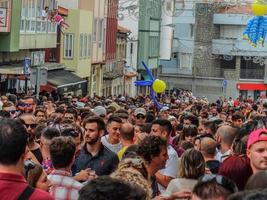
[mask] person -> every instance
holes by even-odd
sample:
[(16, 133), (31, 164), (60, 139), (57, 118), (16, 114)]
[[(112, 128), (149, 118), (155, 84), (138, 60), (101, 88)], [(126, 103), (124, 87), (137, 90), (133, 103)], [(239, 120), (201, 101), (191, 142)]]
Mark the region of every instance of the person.
[(125, 151), (126, 151), (128, 147), (134, 144), (135, 129), (134, 128), (132, 124), (130, 123), (124, 123), (121, 128), (120, 132), (121, 136), (121, 142), (123, 146), (123, 147), (117, 154), (119, 158), (119, 160), (121, 160), (123, 156)]
[(47, 5), (42, 11), (42, 19), (45, 20), (48, 18), (48, 14), (49, 8)]
[(105, 120), (107, 113), (106, 108), (102, 106), (97, 106), (93, 109), (93, 113), (98, 116), (104, 119)]
[[(156, 177), (159, 184), (159, 188), (162, 193), (163, 193), (171, 180), (171, 179), (176, 178), (177, 173), (178, 169), (178, 156), (175, 149), (170, 145), (169, 144), (167, 149), (168, 153), (168, 160), (167, 160), (165, 168), (162, 169), (157, 172)], [(170, 121), (163, 119), (158, 119), (152, 122), (151, 135), (156, 135), (162, 137), (167, 141), (169, 141), (170, 135), (172, 130), (172, 126), (170, 122)]]
[(235, 112), (232, 116), (232, 126), (234, 127), (241, 128), (244, 122), (245, 118), (242, 112)]
[(263, 128), (262, 129), (258, 129), (252, 132), (251, 133), (249, 136), (247, 146), (247, 155), (250, 160), (250, 165), (252, 169), (253, 173), (253, 174), (259, 171), (263, 170), (267, 170), (267, 129)]
[(193, 191), (192, 190), (194, 186), (197, 182), (198, 178), (204, 175), (205, 171), (205, 162), (204, 158), (201, 153), (193, 148), (191, 149), (186, 150), (182, 156), (180, 165), (178, 173), (178, 178), (172, 179), (169, 184), (165, 192), (165, 194), (171, 195), (171, 194), (175, 192), (179, 192), (185, 189), (189, 190)]
[(34, 115), (30, 113), (23, 113), (19, 118), (24, 125), (27, 131), (29, 137), (28, 140), (28, 145), (29, 149), (34, 155), (40, 164), (43, 160), (41, 153), (40, 145), (35, 141), (35, 129), (37, 125), (37, 123), (36, 119)]
[(245, 186), (245, 190), (249, 190), (264, 189), (267, 187), (267, 171), (260, 171), (256, 173), (251, 176), (248, 180)]
[(122, 150), (122, 145), (120, 141), (120, 131), (122, 123), (122, 120), (118, 117), (111, 116), (108, 120), (107, 123), (107, 130), (108, 134), (104, 136), (101, 137), (101, 141), (103, 145), (107, 147), (107, 148), (115, 153), (117, 153), (121, 148)]
[(124, 181), (132, 185), (141, 187), (145, 192), (146, 200), (150, 200), (151, 194), (152, 194), (150, 185), (149, 184), (149, 175), (146, 166), (145, 161), (139, 156), (132, 151), (131, 154), (129, 154), (123, 157), (123, 159), (119, 164), (118, 168), (115, 172), (111, 174), (111, 177)]
[(216, 139), (220, 146), (220, 148), (217, 153), (215, 157), (215, 159), (219, 161), (219, 162), (223, 162), (225, 159), (231, 155), (231, 147), (235, 137), (237, 133), (237, 129), (227, 125), (224, 125), (219, 128), (218, 129), (216, 133)]
[(8, 101), (4, 103), (2, 107), (2, 110), (8, 111), (10, 114), (12, 119), (14, 119), (18, 116), (19, 112), (17, 112), (16, 108), (13, 102), (9, 101)]
[(107, 200), (146, 200), (146, 196), (144, 191), (143, 189), (139, 187), (135, 187), (120, 180), (106, 176), (102, 176), (102, 177), (97, 178), (89, 182), (80, 190), (79, 194), (79, 200), (98, 200), (96, 199)]
[(78, 199), (79, 196), (78, 191), (84, 186), (79, 182), (73, 179), (71, 173), (71, 167), (75, 160), (75, 156), (76, 148), (74, 140), (70, 137), (66, 137), (60, 136), (52, 139), (49, 149), (54, 170), (48, 175), (48, 179), (52, 182), (53, 185), (50, 190), (50, 194), (56, 199), (71, 199), (73, 200)]
[(139, 108), (135, 109), (134, 113), (134, 117), (135, 125), (141, 126), (145, 124), (146, 118), (146, 110), (143, 108)]
[(232, 194), (238, 191), (238, 190), (235, 184), (231, 180), (219, 175), (213, 175), (207, 174), (203, 176), (202, 176), (194, 187), (193, 190), (192, 200), (226, 200), (227, 197)]
[(28, 134), (24, 126), (19, 122), (13, 119), (1, 119), (0, 122), (0, 189), (1, 199), (15, 200), (19, 199), (40, 200), (52, 200), (53, 198), (46, 192), (39, 189), (34, 189), (27, 184), (25, 178), (20, 174), (23, 170), (24, 166), (24, 161), (29, 151), (27, 147), (27, 142)]
[(34, 112), (34, 116), (36, 117), (36, 121), (39, 123), (45, 123), (47, 119), (46, 110), (42, 108), (37, 108)]
[(78, 173), (79, 172), (86, 169), (90, 168), (90, 169), (95, 171), (96, 175), (100, 176), (103, 175), (108, 175), (112, 173), (116, 168), (119, 162), (117, 155), (106, 147), (101, 143), (101, 138), (104, 134), (105, 128), (105, 123), (101, 117), (94, 116), (88, 118), (84, 120), (83, 126), (85, 131), (84, 136), (85, 143), (81, 150), (80, 154), (76, 160), (76, 165)]
[(24, 164), (24, 166), (23, 175), (28, 183), (31, 187), (36, 188), (49, 192), (50, 187), (52, 186), (51, 182), (47, 179), (47, 176), (43, 169), (41, 165), (35, 163), (30, 160), (26, 160)]
[(42, 163), (43, 168), (48, 175), (53, 169), (52, 162), (51, 163), (51, 158), (49, 150), (50, 145), (53, 138), (60, 136), (60, 133), (56, 128), (48, 127), (41, 132), (40, 143), (40, 148), (42, 156), (43, 159), (41, 163)]
[(218, 173), (220, 166), (221, 163), (217, 160), (215, 158), (216, 150), (217, 146), (217, 142), (213, 139), (209, 137), (202, 137), (204, 138), (200, 138), (199, 144), (200, 148), (199, 149), (203, 156), (205, 161), (206, 167), (212, 172), (210, 173), (216, 174)]
[(63, 119), (68, 121), (68, 120), (72, 122), (72, 123), (76, 123), (78, 118), (78, 114), (76, 110), (73, 108), (68, 108), (65, 112), (63, 118)]
[(164, 168), (167, 160), (168, 160), (167, 145), (167, 141), (162, 138), (162, 137), (154, 135), (152, 135), (145, 137), (140, 143), (137, 152), (137, 154), (140, 156), (145, 160), (148, 172), (150, 176), (151, 186), (153, 192), (152, 195), (153, 198), (159, 195), (160, 193), (155, 175), (159, 170)]
[(69, 27), (69, 26), (65, 21), (63, 17), (59, 14), (58, 13), (57, 9), (56, 9), (51, 13), (52, 19), (55, 23), (56, 22), (60, 29), (63, 34), (63, 31), (64, 29)]

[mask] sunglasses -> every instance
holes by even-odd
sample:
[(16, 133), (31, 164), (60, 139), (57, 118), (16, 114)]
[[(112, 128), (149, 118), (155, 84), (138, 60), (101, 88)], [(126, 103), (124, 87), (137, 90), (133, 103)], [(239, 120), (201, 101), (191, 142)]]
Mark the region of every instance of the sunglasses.
[(27, 129), (30, 127), (32, 129), (36, 128), (37, 124), (24, 124)]
[(223, 176), (219, 175), (209, 174), (207, 174), (203, 176), (199, 179), (199, 182), (204, 183), (210, 182), (212, 181), (216, 181), (216, 183), (220, 185), (227, 190), (232, 193), (234, 193), (238, 191), (236, 184), (229, 179)]
[(145, 116), (141, 115), (137, 115), (136, 118), (139, 119), (145, 119)]
[(28, 179), (28, 174), (30, 170), (35, 168), (36, 164), (32, 161), (31, 160), (27, 160), (25, 161), (24, 161), (25, 175), (26, 179)]

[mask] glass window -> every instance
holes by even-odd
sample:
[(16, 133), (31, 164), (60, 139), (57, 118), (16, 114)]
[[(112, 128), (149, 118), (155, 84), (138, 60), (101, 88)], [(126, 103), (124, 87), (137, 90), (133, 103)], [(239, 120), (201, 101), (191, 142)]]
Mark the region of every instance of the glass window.
[(89, 33), (88, 37), (88, 41), (87, 45), (88, 51), (88, 55), (86, 56), (90, 57), (91, 55), (91, 36)]
[(83, 34), (80, 34), (80, 53), (79, 51), (80, 55), (80, 58), (84, 57), (83, 56)]
[(73, 58), (73, 39), (74, 35), (72, 34), (65, 34), (64, 39), (64, 58)]
[(84, 34), (83, 48), (84, 53), (83, 51), (83, 57), (87, 57), (87, 50), (88, 52), (87, 47), (88, 47), (87, 44), (87, 34)]

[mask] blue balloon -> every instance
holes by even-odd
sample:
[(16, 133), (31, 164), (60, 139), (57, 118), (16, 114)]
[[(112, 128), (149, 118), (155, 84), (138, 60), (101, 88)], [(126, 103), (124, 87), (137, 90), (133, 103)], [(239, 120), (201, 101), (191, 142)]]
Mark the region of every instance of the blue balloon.
[(149, 86), (151, 88), (150, 93), (151, 98), (159, 110), (160, 109), (162, 108), (162, 106), (158, 101), (156, 98), (155, 94), (152, 88), (153, 83), (155, 80), (155, 79), (150, 70), (144, 62), (142, 60), (142, 65), (143, 65), (147, 73), (150, 78), (150, 80), (136, 81), (135, 82), (135, 86)]
[(259, 44), (263, 45), (266, 37), (267, 31), (267, 18), (264, 16), (256, 16), (254, 17), (248, 21), (247, 26), (244, 31), (243, 34), (243, 38), (253, 45), (255, 47)]

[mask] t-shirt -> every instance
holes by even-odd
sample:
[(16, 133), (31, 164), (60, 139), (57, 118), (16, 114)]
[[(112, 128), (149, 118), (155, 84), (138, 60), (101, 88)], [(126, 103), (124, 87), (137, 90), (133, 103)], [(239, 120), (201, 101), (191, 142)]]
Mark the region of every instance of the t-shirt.
[(42, 155), (40, 149), (41, 148), (36, 148), (38, 149), (32, 150), (31, 151), (34, 155), (40, 164), (41, 163), (42, 163), (43, 160)]
[(195, 185), (198, 181), (194, 179), (178, 178), (171, 180), (165, 192), (163, 193), (168, 196), (175, 192), (179, 192), (179, 191), (187, 189), (189, 190), (193, 190), (193, 189)]
[(117, 153), (119, 160), (121, 160), (125, 152), (128, 148), (126, 145), (125, 147), (124, 147)]
[[(21, 194), (26, 188), (28, 185), (24, 177), (20, 175), (16, 174), (6, 173), (1, 173), (0, 171), (0, 199), (9, 200), (17, 200)], [(54, 198), (48, 193), (44, 191), (38, 189), (34, 189), (34, 191), (30, 197), (29, 200), (53, 200)]]
[[(176, 151), (175, 150), (171, 145), (168, 145), (167, 151), (169, 158), (166, 162), (165, 168), (158, 171), (162, 175), (168, 176), (174, 178), (176, 178), (178, 169), (179, 158)], [(164, 192), (166, 188), (159, 184), (159, 189), (162, 194)]]
[(123, 147), (121, 143), (113, 144), (109, 143), (108, 139), (109, 135), (106, 135), (102, 137), (101, 140), (102, 144), (110, 150), (115, 153), (118, 153)]

